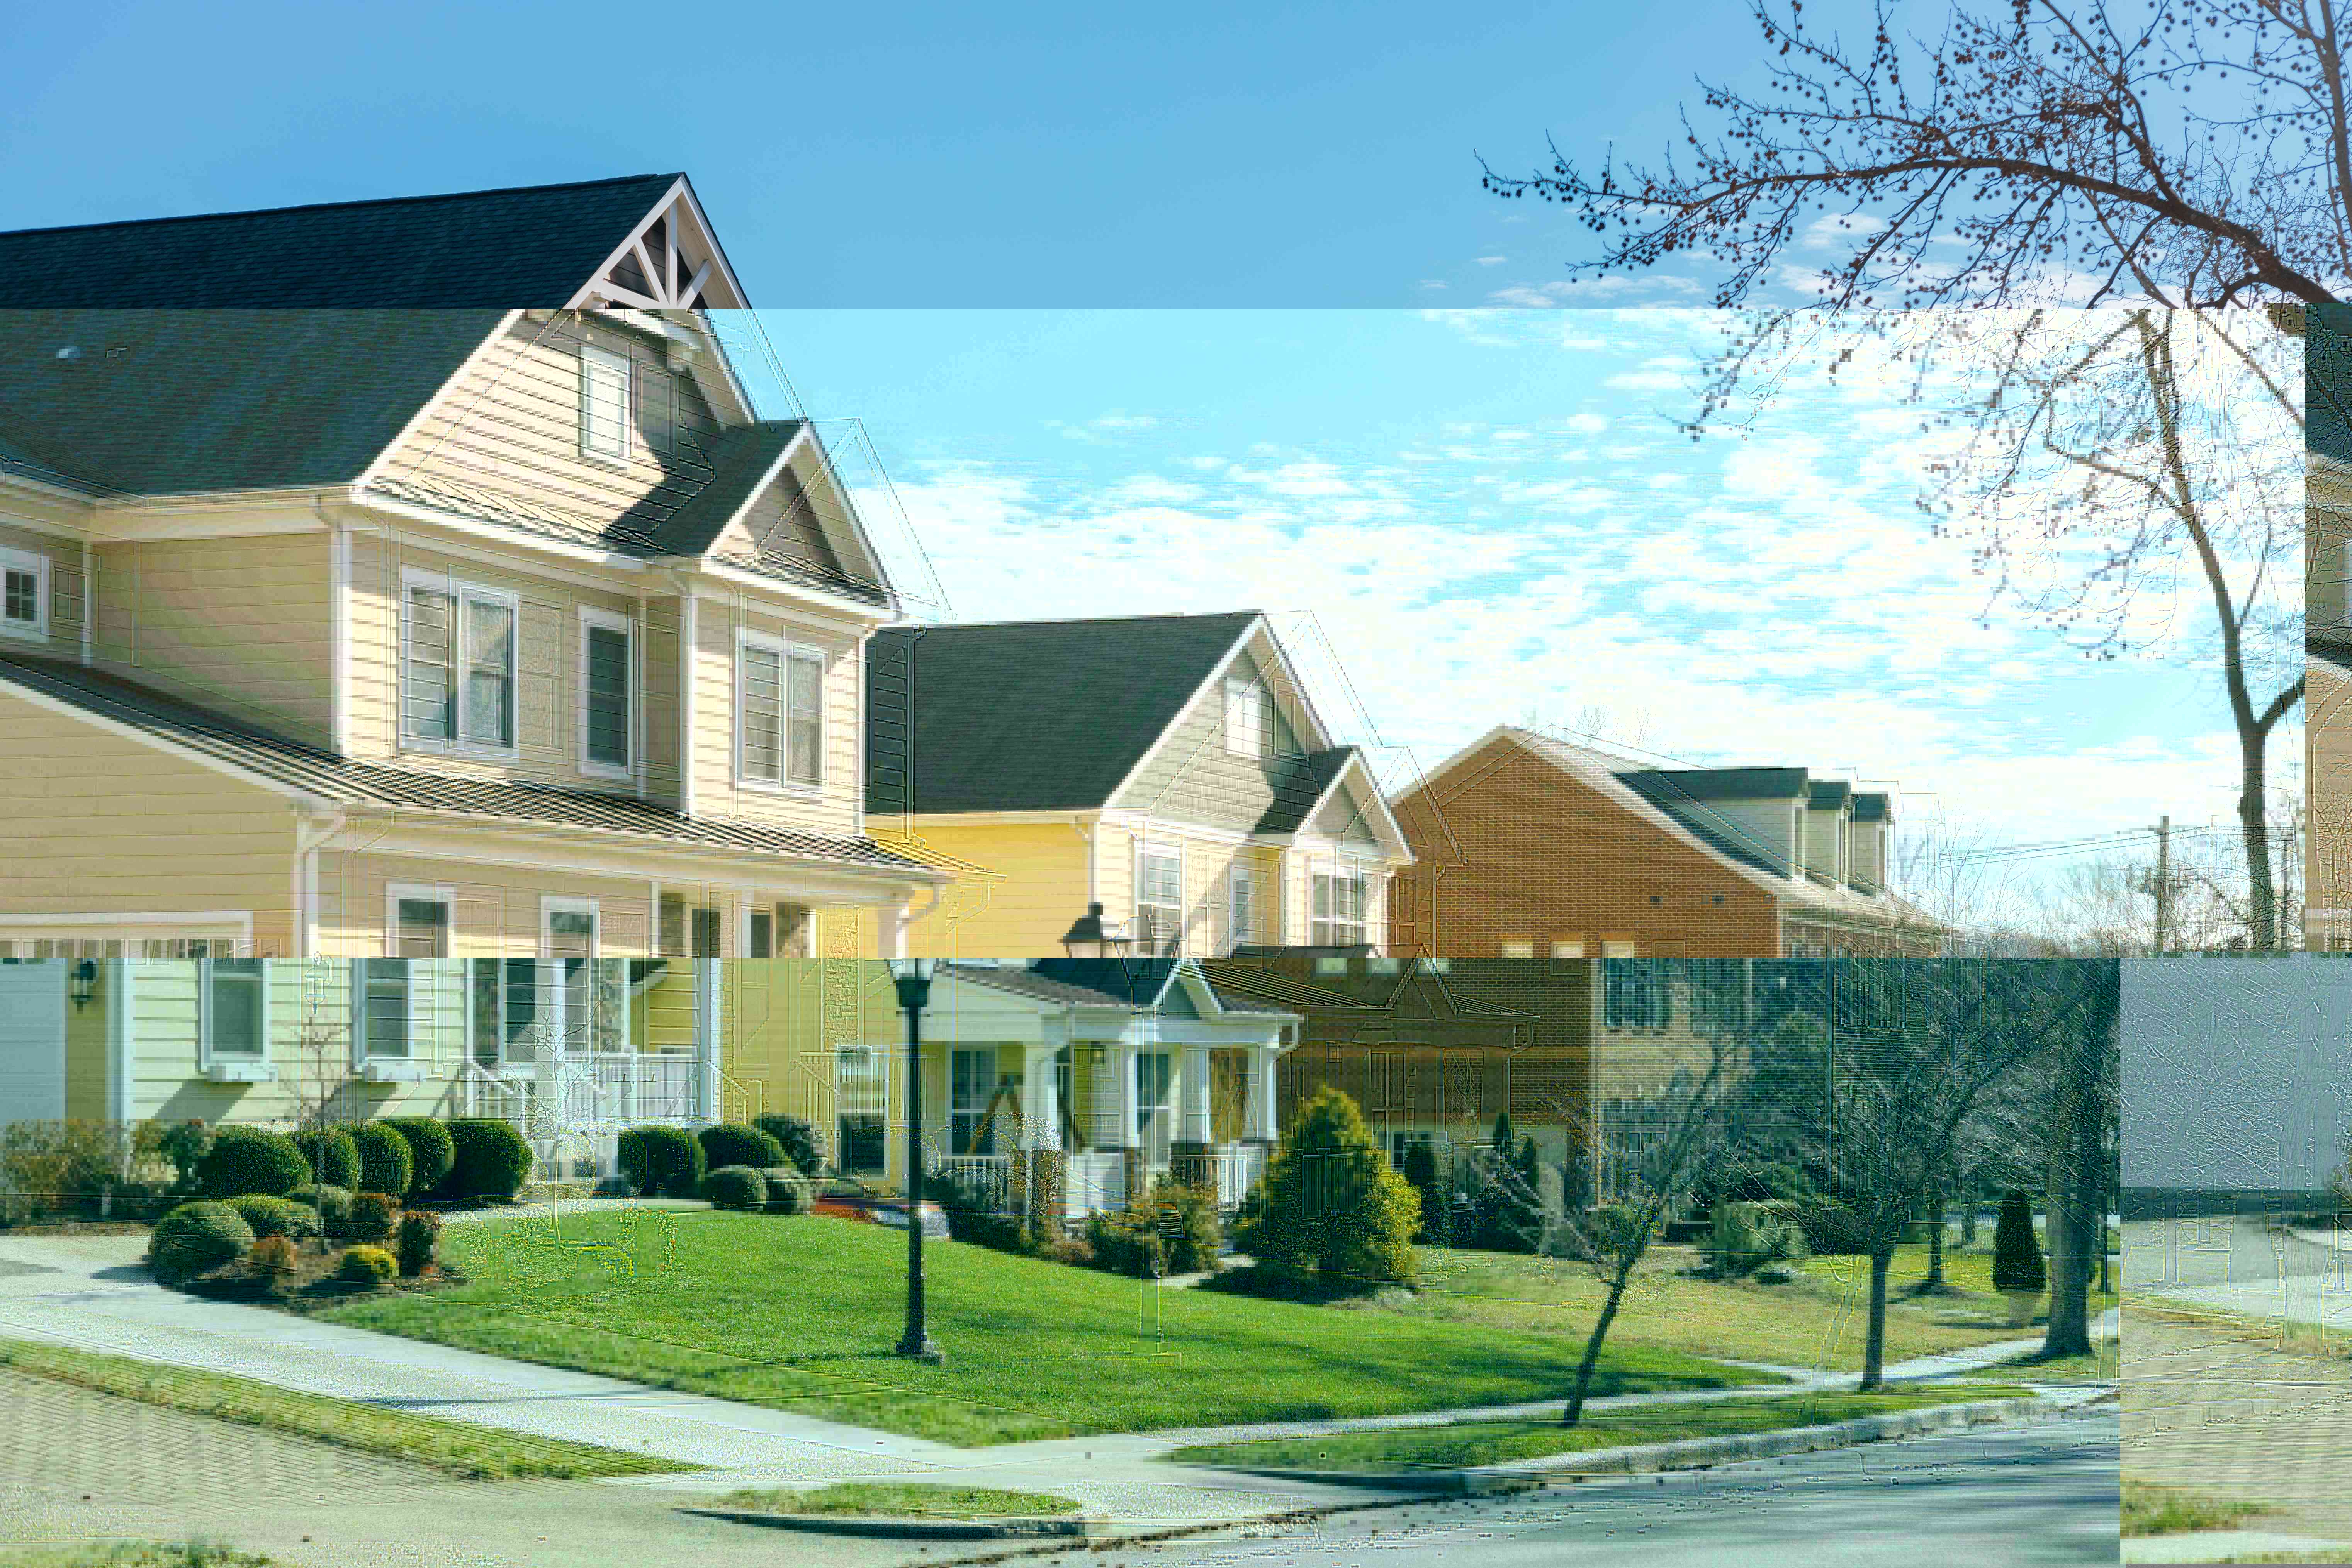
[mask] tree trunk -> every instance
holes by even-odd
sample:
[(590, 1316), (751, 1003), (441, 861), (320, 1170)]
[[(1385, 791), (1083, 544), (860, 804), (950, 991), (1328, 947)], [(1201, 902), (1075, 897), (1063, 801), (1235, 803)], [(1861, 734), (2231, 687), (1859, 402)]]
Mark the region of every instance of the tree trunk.
[(2068, 1052), (2052, 1112), (2054, 1124), (2048, 1152), (2047, 1230), (2051, 1288), (2042, 1358), (2086, 1354), (2091, 1351), (2086, 1307), (2094, 1237), (2103, 1227), (2105, 1180), (2101, 1160), (2103, 1117), (2097, 1093), (2098, 1053), (2104, 1049), (2104, 1037), (2095, 1037)]
[(2266, 812), (2266, 749), (2268, 733), (2265, 730), (2242, 737), (2242, 784), (2239, 805), (2239, 817), (2250, 875), (2250, 946), (2256, 952), (2275, 951), (2280, 944), (2276, 920), (2276, 904)]
[(1962, 1232), (1961, 1241), (1964, 1247), (1973, 1247), (1976, 1243), (1978, 1225), (1977, 1205), (1977, 1195), (1972, 1184), (1969, 1190), (1963, 1194)]
[(1573, 1427), (1578, 1425), (1601, 1347), (1638, 1259), (1638, 1255), (1622, 1262), (1612, 1279), (1603, 1308), (1591, 1331), (1579, 1369), (1573, 1392), (1564, 1410), (1560, 1424), (1564, 1427)]
[(1859, 1387), (1862, 1392), (1875, 1391), (1882, 1384), (1888, 1273), (1894, 1254), (1893, 1245), (1874, 1247), (1870, 1259), (1871, 1276), (1864, 1368)]
[(1923, 1293), (1937, 1291), (1945, 1286), (1943, 1257), (1945, 1207), (1941, 1187), (1937, 1184), (1930, 1189), (1930, 1253), (1928, 1276), (1921, 1289)]

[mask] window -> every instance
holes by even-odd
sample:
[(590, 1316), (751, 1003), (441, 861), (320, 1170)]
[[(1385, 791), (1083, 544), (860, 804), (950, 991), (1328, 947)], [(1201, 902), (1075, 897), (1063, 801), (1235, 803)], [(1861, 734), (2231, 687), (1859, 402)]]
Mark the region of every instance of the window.
[(1171, 1106), (1173, 1053), (1162, 1051), (1139, 1052), (1134, 1058), (1137, 1089), (1136, 1131), (1144, 1136), (1148, 1147), (1154, 1144), (1150, 1135), (1156, 1122), (1166, 1118)]
[(449, 956), (454, 891), (450, 887), (392, 883), (386, 889), (386, 937), (384, 955), (393, 958), (438, 958)]
[(1630, 959), (1635, 956), (1635, 944), (1629, 941), (1604, 941), (1601, 944), (1601, 956), (1605, 959)]
[(1507, 939), (1500, 942), (1500, 956), (1506, 959), (1531, 959), (1534, 955), (1534, 943), (1529, 940)]
[(1252, 868), (1237, 863), (1229, 868), (1229, 925), (1230, 945), (1237, 947), (1255, 941), (1255, 876)]
[(1182, 864), (1180, 847), (1148, 844), (1139, 846), (1136, 878), (1136, 942), (1141, 953), (1172, 956), (1181, 952), (1182, 935)]
[(746, 783), (770, 788), (814, 788), (822, 783), (822, 691), (824, 658), (817, 650), (793, 647), (763, 634), (742, 632), (738, 638), (738, 776)]
[(1319, 977), (1345, 977), (1349, 972), (1349, 962), (1346, 957), (1334, 955), (1318, 955), (1315, 960), (1315, 973)]
[(16, 549), (0, 548), (0, 632), (44, 639), (48, 634), (49, 580), (50, 563), (45, 556)]
[(469, 965), (468, 999), (473, 1058), (477, 1064), (488, 1069), (509, 1063), (529, 1063), (536, 1058), (536, 1038), (532, 1029), (538, 1018), (538, 962), (530, 959), (476, 959)]
[(753, 910), (749, 916), (748, 955), (755, 960), (792, 956), (803, 949), (810, 914), (808, 907), (793, 904), (776, 904), (770, 909)]
[(951, 1050), (950, 1065), (950, 1153), (961, 1155), (992, 1152), (981, 1148), (982, 1125), (996, 1088), (996, 1053), (992, 1048)]
[(1627, 960), (1607, 963), (1604, 987), (1604, 1024), (1612, 1028), (1663, 1028), (1668, 1021), (1666, 986), (1654, 961)]
[(1343, 865), (1332, 871), (1318, 870), (1313, 874), (1310, 946), (1347, 946), (1365, 943), (1369, 879), (1360, 866)]
[(219, 1060), (259, 1062), (267, 1057), (267, 975), (264, 960), (202, 957), (198, 962), (202, 1053), (207, 1065)]
[(358, 1026), (352, 1049), (355, 1063), (373, 1058), (405, 1058), (410, 1056), (414, 995), (410, 964), (407, 959), (362, 959), (354, 966), (358, 993), (354, 1005)]
[(634, 363), (628, 356), (585, 345), (581, 352), (581, 450), (585, 456), (624, 465), (629, 458), (629, 419), (633, 405), (632, 388)]
[(836, 1089), (838, 1107), (837, 1148), (841, 1170), (848, 1174), (882, 1173), (887, 1163), (886, 1067), (879, 1053), (871, 1047), (845, 1046), (836, 1049)]
[(584, 773), (628, 777), (633, 763), (633, 625), (627, 618), (583, 606), (581, 619), (579, 730), (581, 736), (580, 766)]
[(1229, 754), (1255, 758), (1265, 754), (1265, 689), (1254, 681), (1235, 678), (1224, 681), (1224, 744)]
[(413, 572), (405, 579), (403, 615), (403, 733), (407, 743), (425, 749), (474, 749), (511, 755), (515, 750), (519, 602), (512, 594)]
[(1555, 959), (1582, 959), (1585, 955), (1585, 943), (1580, 940), (1556, 940), (1551, 944), (1551, 956)]

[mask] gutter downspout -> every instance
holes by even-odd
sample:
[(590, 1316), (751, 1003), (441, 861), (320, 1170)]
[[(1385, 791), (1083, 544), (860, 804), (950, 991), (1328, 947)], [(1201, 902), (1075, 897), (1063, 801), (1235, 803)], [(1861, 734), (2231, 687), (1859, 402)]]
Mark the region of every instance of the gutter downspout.
[(81, 542), (80, 664), (89, 667), (93, 661), (94, 622), (96, 610), (95, 576), (96, 565), (91, 540), (85, 537)]
[(678, 696), (679, 707), (677, 809), (681, 816), (693, 816), (695, 810), (695, 723), (696, 668), (698, 658), (698, 601), (692, 586), (682, 568), (671, 567), (667, 574), (679, 594), (678, 643)]
[[(337, 756), (348, 757), (352, 754), (351, 649), (350, 608), (352, 573), (350, 528), (343, 519), (330, 514), (324, 498), (314, 500), (314, 510), (329, 534), (330, 564), (331, 681), (331, 744)], [(404, 613), (404, 605), (395, 609), (395, 614)]]
[(317, 957), (317, 927), (320, 910), (318, 853), (320, 847), (339, 834), (346, 824), (346, 814), (337, 810), (322, 817), (301, 818), (296, 837), (294, 932), (297, 959), (308, 960)]

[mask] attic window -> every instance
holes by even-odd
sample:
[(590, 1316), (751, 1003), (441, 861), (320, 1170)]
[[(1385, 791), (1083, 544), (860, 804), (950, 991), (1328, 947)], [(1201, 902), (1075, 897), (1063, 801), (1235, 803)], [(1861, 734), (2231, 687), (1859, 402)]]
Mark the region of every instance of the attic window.
[(628, 356), (584, 344), (581, 351), (581, 448), (584, 456), (622, 464), (628, 460), (628, 418), (633, 406), (632, 389), (634, 363)]
[(1265, 752), (1265, 692), (1257, 683), (1243, 679), (1228, 679), (1224, 684), (1224, 742), (1228, 754), (1248, 757), (1262, 757)]

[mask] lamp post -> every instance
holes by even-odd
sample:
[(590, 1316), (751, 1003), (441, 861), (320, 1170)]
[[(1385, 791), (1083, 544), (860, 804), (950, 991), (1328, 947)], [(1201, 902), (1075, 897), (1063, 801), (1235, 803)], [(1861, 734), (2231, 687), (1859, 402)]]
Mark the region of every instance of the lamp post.
[(906, 1327), (897, 1354), (938, 1365), (944, 1359), (942, 1351), (931, 1341), (927, 1331), (923, 1260), (923, 1194), (921, 1073), (919, 1018), (927, 1005), (937, 961), (924, 958), (890, 961), (898, 1004), (906, 1017), (907, 1209), (908, 1247)]
[(1122, 955), (1129, 943), (1129, 939), (1118, 933), (1115, 927), (1107, 927), (1103, 918), (1103, 904), (1092, 901), (1062, 939), (1067, 955), (1072, 958), (1115, 958)]

